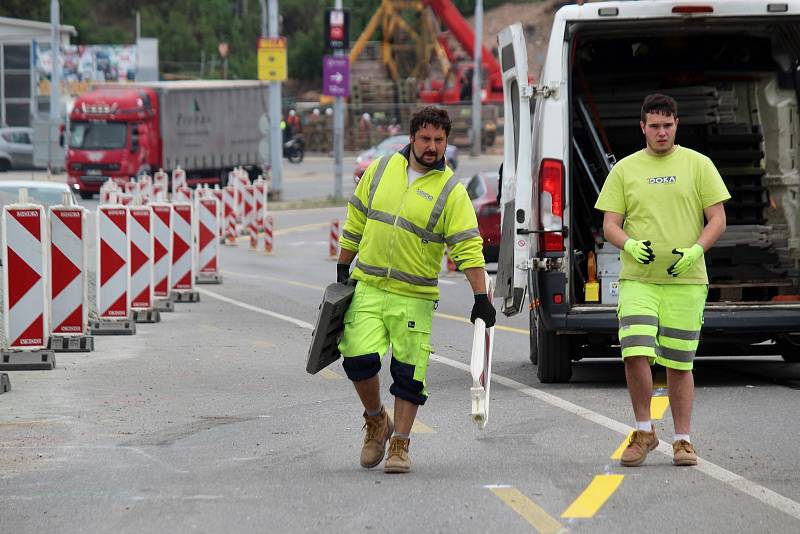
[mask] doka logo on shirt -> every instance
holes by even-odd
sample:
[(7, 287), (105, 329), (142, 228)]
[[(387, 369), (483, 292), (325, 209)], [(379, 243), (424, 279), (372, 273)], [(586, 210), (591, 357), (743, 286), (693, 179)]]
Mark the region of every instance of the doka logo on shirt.
[(428, 201), (433, 201), (433, 196), (422, 190), (421, 189), (417, 189), (417, 194)]
[(648, 179), (648, 184), (671, 184), (676, 183), (677, 179), (676, 176), (666, 176), (662, 177), (652, 177)]

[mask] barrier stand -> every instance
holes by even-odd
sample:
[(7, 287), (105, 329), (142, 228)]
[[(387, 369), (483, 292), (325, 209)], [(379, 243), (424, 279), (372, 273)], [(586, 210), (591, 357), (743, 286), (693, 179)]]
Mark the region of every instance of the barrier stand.
[(153, 212), (153, 289), (154, 302), (153, 308), (160, 312), (174, 312), (174, 302), (170, 293), (171, 251), (173, 210), (171, 204), (158, 202), (150, 205)]
[(50, 296), (51, 302), (50, 317), (51, 331), (48, 347), (56, 352), (91, 352), (94, 348), (94, 338), (88, 334), (87, 259), (87, 246), (86, 209), (73, 204), (71, 194), (65, 193), (62, 205), (51, 206), (49, 216), (50, 240)]
[(196, 222), (197, 250), (196, 256), (197, 261), (196, 270), (196, 284), (222, 284), (221, 266), (218, 235), (219, 235), (220, 220), (219, 216), (220, 212), (219, 202), (215, 197), (203, 198), (198, 201)]
[(162, 169), (158, 169), (160, 170), (153, 175), (153, 187), (152, 202), (166, 202), (169, 189), (169, 175)]
[(135, 323), (130, 315), (129, 230), (128, 211), (126, 206), (119, 205), (100, 206), (97, 211), (98, 266), (97, 271), (97, 305), (99, 320), (91, 322), (90, 333), (94, 335), (132, 335), (136, 333)]
[(256, 201), (256, 187), (253, 185), (248, 185), (244, 187), (245, 195), (245, 214), (244, 219), (251, 250), (257, 250), (258, 242), (257, 212)]
[(223, 189), (223, 213), (224, 219), (226, 244), (230, 246), (237, 246), (236, 235), (236, 218), (235, 207), (236, 191), (234, 187), (229, 185)]
[(45, 212), (41, 205), (28, 203), (27, 189), (20, 188), (18, 203), (3, 206), (2, 225), (3, 296), (3, 320), (9, 347), (0, 350), (0, 371), (17, 370), (52, 370), (55, 366), (55, 352), (47, 347), (49, 312), (46, 292), (47, 262)]
[(160, 312), (154, 309), (153, 280), (153, 218), (151, 206), (139, 206), (128, 207), (130, 236), (129, 243), (130, 284), (131, 306), (133, 320), (137, 323), (155, 323), (160, 322)]
[(173, 203), (172, 245), (171, 252), (172, 257), (171, 264), (171, 293), (176, 303), (199, 302), (200, 298), (198, 292), (194, 290), (193, 231), (193, 212), (191, 203)]
[(0, 394), (10, 391), (11, 387), (10, 381), (8, 375), (5, 373), (0, 373)]
[(186, 187), (187, 185), (186, 173), (179, 165), (172, 171), (171, 194), (172, 192), (170, 199), (174, 202), (176, 199), (175, 192), (181, 187)]
[(267, 254), (271, 254), (273, 251), (273, 233), (274, 225), (272, 216), (268, 215), (265, 220), (264, 243), (264, 252)]
[(339, 251), (339, 246), (340, 224), (338, 219), (332, 219), (331, 224), (329, 239), (329, 260), (337, 260)]

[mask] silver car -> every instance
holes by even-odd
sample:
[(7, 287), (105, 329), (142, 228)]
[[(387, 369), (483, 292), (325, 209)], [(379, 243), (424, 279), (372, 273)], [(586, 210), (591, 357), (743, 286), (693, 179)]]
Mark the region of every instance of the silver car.
[(10, 127), (6, 128), (0, 128), (0, 172), (5, 172), (11, 169), (30, 168), (33, 166), (33, 147), (32, 143), (33, 133), (33, 129), (26, 127)]

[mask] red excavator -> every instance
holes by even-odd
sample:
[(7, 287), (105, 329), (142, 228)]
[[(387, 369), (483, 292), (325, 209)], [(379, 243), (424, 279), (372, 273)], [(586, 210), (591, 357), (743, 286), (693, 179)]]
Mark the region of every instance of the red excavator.
[[(419, 97), (422, 102), (431, 103), (457, 103), (472, 99), (472, 78), (474, 61), (465, 61), (457, 56), (449, 42), (448, 32), (438, 35), (438, 40), (450, 63), (450, 68), (443, 79), (430, 79), (420, 91)], [(446, 27), (470, 58), (474, 58), (474, 44), (475, 37), (473, 29), (450, 0), (422, 0), (423, 4), (431, 8), (438, 19)], [(502, 71), (494, 55), (483, 45), (481, 54), (482, 76), (481, 102), (486, 103), (503, 103)]]

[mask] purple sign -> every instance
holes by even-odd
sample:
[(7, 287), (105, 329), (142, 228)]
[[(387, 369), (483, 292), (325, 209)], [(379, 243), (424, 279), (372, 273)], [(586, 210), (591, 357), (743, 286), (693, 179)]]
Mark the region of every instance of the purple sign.
[(340, 97), (349, 97), (349, 60), (348, 56), (337, 56), (325, 55), (323, 58), (323, 94), (327, 96)]

